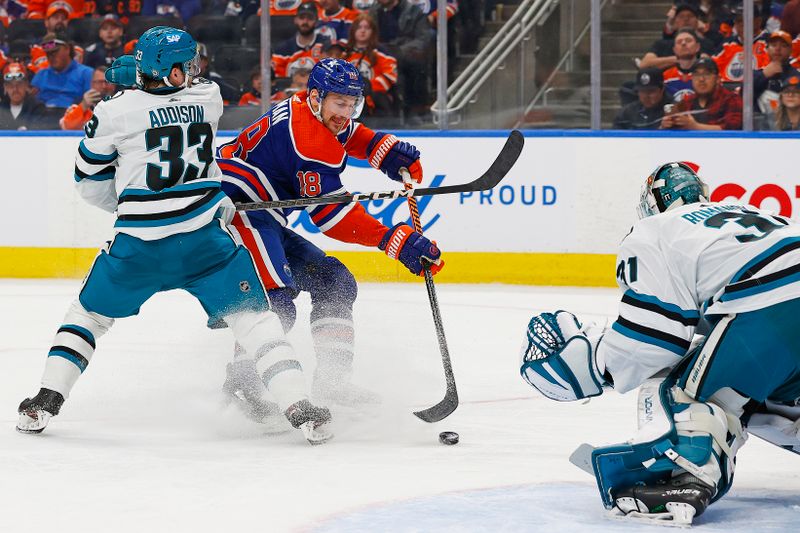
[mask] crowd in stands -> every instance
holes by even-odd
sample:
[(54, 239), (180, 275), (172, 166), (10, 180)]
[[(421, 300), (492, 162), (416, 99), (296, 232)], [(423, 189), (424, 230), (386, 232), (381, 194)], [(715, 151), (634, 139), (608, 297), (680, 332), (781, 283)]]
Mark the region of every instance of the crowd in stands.
[[(260, 64), (260, 0), (0, 0), (0, 70), (3, 74), (0, 104), (0, 129), (81, 129), (97, 103), (118, 88), (105, 82), (103, 73), (118, 56), (132, 53), (137, 38), (145, 29), (159, 24), (186, 28), (200, 43), (201, 75), (219, 84), (226, 105), (260, 107), (263, 93)], [(356, 65), (366, 82), (366, 117), (421, 117), (429, 113), (432, 97), (438, 0), (271, 0), (272, 59), (270, 101), (277, 101), (305, 88), (310, 69), (323, 57), (341, 57)], [(439, 0), (445, 7), (449, 21), (458, 11), (458, 0)]]
[[(742, 130), (742, 85), (744, 77), (744, 3), (736, 0), (696, 0), (676, 2), (667, 14), (662, 34), (637, 61), (639, 70), (635, 81), (622, 88), (623, 105), (614, 122), (614, 129)], [(765, 130), (796, 130), (800, 124), (800, 37), (800, 0), (755, 0), (753, 10), (753, 104), (755, 128)], [(631, 91), (632, 84), (636, 98), (629, 102)]]

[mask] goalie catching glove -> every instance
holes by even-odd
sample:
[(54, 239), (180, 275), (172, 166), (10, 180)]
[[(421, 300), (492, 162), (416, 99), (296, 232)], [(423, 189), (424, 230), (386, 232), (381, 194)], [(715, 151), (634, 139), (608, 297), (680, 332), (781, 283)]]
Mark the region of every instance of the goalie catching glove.
[(572, 401), (602, 395), (604, 385), (609, 385), (603, 374), (604, 368), (599, 365), (596, 356), (597, 348), (605, 330), (593, 323), (581, 324), (575, 315), (566, 311), (557, 311), (553, 313), (543, 313), (535, 316), (530, 320), (526, 334), (526, 340), (522, 347), (520, 372), (524, 380), (547, 397), (559, 401)]
[(441, 260), (441, 252), (435, 242), (431, 241), (405, 224), (401, 223), (389, 229), (378, 244), (378, 248), (384, 251), (391, 258), (399, 261), (408, 268), (410, 272), (416, 275), (422, 275), (425, 267), (429, 266), (431, 274), (436, 275), (443, 267), (445, 262)]

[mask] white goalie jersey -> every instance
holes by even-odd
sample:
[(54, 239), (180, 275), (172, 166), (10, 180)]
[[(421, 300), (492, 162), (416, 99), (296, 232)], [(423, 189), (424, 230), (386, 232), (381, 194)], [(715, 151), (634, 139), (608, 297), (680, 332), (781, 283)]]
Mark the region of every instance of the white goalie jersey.
[(717, 203), (694, 203), (638, 221), (623, 242), (617, 258), (617, 280), (624, 292), (617, 319), (603, 337), (598, 347), (597, 357), (614, 379), (614, 388), (620, 392), (632, 390), (660, 370), (673, 367), (686, 354), (701, 318), (713, 320), (713, 316), (751, 311), (800, 297), (800, 224), (752, 207)]
[(209, 223), (216, 215), (219, 204), (227, 199), (220, 187), (221, 173), (214, 159), (214, 139), (223, 105), (218, 86), (200, 78), (187, 88), (166, 88), (165, 92), (154, 93), (141, 90), (125, 90), (98, 104), (91, 119), (85, 126), (85, 138), (80, 142), (74, 171), (78, 191), (86, 201), (103, 209), (117, 214), (114, 230), (145, 240), (154, 240), (178, 233), (193, 231)]

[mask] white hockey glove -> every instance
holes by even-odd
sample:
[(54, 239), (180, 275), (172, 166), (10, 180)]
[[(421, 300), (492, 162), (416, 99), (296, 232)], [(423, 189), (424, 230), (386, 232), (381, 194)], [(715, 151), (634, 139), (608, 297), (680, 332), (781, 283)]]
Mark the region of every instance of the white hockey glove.
[(528, 325), (525, 342), (522, 347), (520, 372), (524, 380), (547, 397), (559, 401), (572, 401), (600, 395), (606, 382), (603, 376), (604, 369), (599, 367), (596, 358), (596, 350), (605, 329), (593, 323), (582, 325), (574, 314), (564, 311), (558, 311), (554, 313), (543, 313), (532, 318)]

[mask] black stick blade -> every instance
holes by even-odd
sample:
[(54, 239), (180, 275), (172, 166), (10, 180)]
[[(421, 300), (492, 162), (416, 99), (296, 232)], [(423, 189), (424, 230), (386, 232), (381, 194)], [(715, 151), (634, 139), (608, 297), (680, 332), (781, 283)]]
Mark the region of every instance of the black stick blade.
[(459, 402), (457, 393), (455, 389), (448, 389), (444, 399), (437, 404), (429, 408), (412, 413), (425, 422), (432, 423), (439, 422), (454, 412), (458, 406)]
[(512, 130), (501, 151), (486, 172), (478, 178), (468, 183), (442, 186), (435, 188), (423, 188), (415, 189), (414, 196), (420, 196), (453, 193), (482, 191), (491, 189), (501, 182), (517, 161), (521, 154), (524, 146), (524, 136), (517, 130)]

